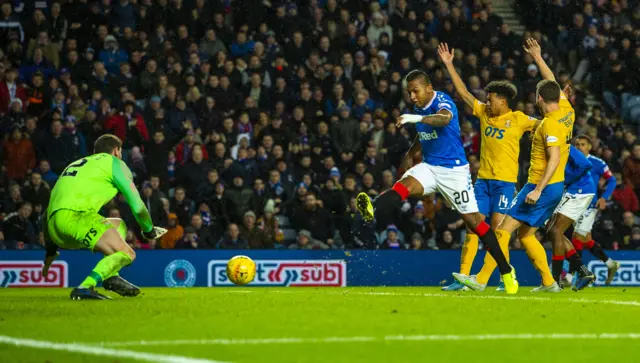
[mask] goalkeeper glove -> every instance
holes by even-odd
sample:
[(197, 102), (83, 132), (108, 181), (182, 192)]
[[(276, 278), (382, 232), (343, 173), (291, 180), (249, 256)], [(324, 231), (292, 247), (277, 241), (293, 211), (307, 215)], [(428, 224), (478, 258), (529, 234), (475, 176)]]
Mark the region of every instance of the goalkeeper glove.
[(167, 229), (160, 227), (154, 226), (151, 231), (147, 232), (143, 232), (142, 235), (145, 239), (150, 240), (154, 240), (159, 238), (165, 234), (166, 232), (167, 234)]

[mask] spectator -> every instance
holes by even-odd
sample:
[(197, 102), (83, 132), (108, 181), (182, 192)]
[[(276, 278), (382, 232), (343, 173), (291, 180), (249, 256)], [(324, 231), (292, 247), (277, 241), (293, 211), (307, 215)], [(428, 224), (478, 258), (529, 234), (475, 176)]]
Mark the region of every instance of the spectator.
[(248, 249), (249, 247), (248, 242), (240, 237), (240, 232), (238, 226), (234, 223), (232, 223), (228, 226), (226, 235), (218, 241), (217, 246), (218, 249)]
[(215, 243), (208, 226), (205, 225), (202, 214), (195, 214), (191, 216), (191, 221), (190, 225), (196, 232), (198, 239), (199, 248), (204, 249), (209, 249), (215, 247)]
[(180, 241), (176, 245), (176, 249), (200, 249), (200, 245), (198, 237), (196, 231), (193, 227), (189, 226), (184, 229), (184, 235)]
[(380, 245), (380, 249), (407, 249), (407, 247), (401, 240), (399, 236), (399, 231), (395, 225), (389, 225), (386, 230), (386, 235), (382, 241)]
[(295, 250), (303, 250), (320, 249), (324, 250), (329, 249), (328, 245), (318, 240), (313, 239), (310, 232), (304, 229), (299, 231), (297, 236), (296, 243), (291, 244), (288, 249)]
[(18, 212), (8, 214), (3, 221), (3, 231), (6, 241), (13, 244), (13, 249), (30, 249), (34, 247), (29, 245), (38, 243), (35, 229), (29, 218), (30, 218), (33, 210), (30, 202), (24, 202), (19, 208)]
[(152, 187), (151, 182), (145, 181), (142, 186), (142, 199), (153, 221), (157, 224), (161, 226), (167, 225), (167, 216), (164, 210), (162, 203), (160, 199), (157, 195), (154, 195), (154, 191)]
[(161, 237), (160, 242), (160, 248), (165, 249), (171, 249), (175, 248), (178, 242), (184, 237), (185, 231), (179, 223), (177, 215), (174, 213), (169, 213), (168, 218), (167, 233)]
[(632, 154), (625, 159), (623, 165), (623, 172), (625, 180), (628, 183), (634, 188), (636, 195), (640, 195), (640, 144), (633, 145)]
[(615, 173), (616, 181), (616, 187), (612, 194), (613, 200), (620, 204), (622, 208), (626, 211), (632, 212), (636, 212), (640, 210), (640, 206), (638, 198), (633, 189), (626, 180), (620, 173)]
[(50, 165), (47, 159), (42, 159), (39, 164), (39, 166), (37, 170), (41, 175), (44, 181), (52, 188), (56, 182), (58, 178), (58, 175), (53, 172), (50, 168)]
[(240, 176), (235, 176), (233, 179), (233, 186), (227, 191), (227, 195), (229, 199), (230, 204), (233, 208), (231, 213), (229, 217), (235, 221), (240, 221), (249, 209), (253, 195), (253, 193), (250, 188), (244, 186), (244, 179)]
[(25, 138), (20, 128), (14, 126), (10, 135), (10, 139), (5, 142), (3, 146), (4, 167), (8, 177), (17, 181), (23, 181), (28, 171), (34, 167), (36, 163), (36, 155), (31, 140)]
[(22, 111), (26, 111), (26, 102), (27, 102), (25, 89), (18, 82), (18, 71), (13, 68), (6, 71), (4, 75), (4, 81), (0, 83), (0, 115), (8, 113), (10, 104), (16, 99), (20, 100)]
[(333, 222), (331, 214), (327, 210), (322, 207), (322, 202), (312, 193), (307, 194), (304, 207), (295, 217), (294, 225), (300, 230), (304, 229), (309, 231), (312, 237), (331, 246), (333, 245)]
[(22, 193), (24, 199), (32, 204), (32, 206), (41, 206), (44, 210), (48, 206), (50, 195), (50, 189), (48, 185), (42, 180), (42, 176), (39, 172), (35, 171), (31, 173), (30, 181), (26, 183)]

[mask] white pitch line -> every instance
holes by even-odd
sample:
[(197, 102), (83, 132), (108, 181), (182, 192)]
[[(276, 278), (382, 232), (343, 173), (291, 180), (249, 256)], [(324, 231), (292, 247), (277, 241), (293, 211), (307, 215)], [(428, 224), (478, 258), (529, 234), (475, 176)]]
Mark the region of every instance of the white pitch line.
[(335, 343), (374, 342), (401, 342), (424, 341), (472, 341), (495, 340), (563, 340), (577, 339), (588, 340), (616, 340), (628, 339), (635, 340), (640, 339), (640, 333), (583, 333), (579, 334), (567, 333), (535, 334), (526, 333), (524, 334), (493, 334), (471, 335), (391, 335), (380, 337), (367, 336), (304, 338), (291, 337), (287, 338), (228, 339), (171, 340), (114, 342), (102, 342), (103, 346), (160, 346), (183, 345), (258, 345), (281, 344), (302, 344)]
[[(345, 295), (343, 296), (354, 295), (383, 296), (429, 297), (463, 298), (474, 299), (487, 299), (514, 300), (520, 301), (524, 300), (535, 301), (577, 302), (580, 303), (596, 303), (631, 306), (640, 306), (640, 301), (608, 300), (582, 299), (576, 298), (565, 299), (539, 296), (523, 296), (491, 295), (485, 295), (475, 292), (465, 292), (461, 294), (453, 293), (409, 293), (387, 292), (369, 292), (351, 291), (347, 290), (342, 292), (330, 291), (323, 292), (322, 294)], [(286, 294), (300, 294), (301, 292), (295, 291), (273, 290), (269, 293)]]
[(119, 358), (128, 358), (136, 360), (161, 363), (224, 363), (226, 362), (172, 355), (156, 354), (126, 350), (100, 347), (81, 343), (60, 343), (48, 341), (26, 339), (0, 335), (0, 344), (4, 344), (39, 349), (63, 351), (98, 356), (105, 356)]

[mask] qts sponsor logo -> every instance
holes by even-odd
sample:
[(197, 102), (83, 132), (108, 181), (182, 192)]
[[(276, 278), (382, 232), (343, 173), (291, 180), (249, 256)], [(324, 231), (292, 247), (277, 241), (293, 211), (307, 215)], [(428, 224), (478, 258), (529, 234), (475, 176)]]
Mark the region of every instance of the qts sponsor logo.
[(4, 288), (9, 287), (68, 287), (68, 266), (66, 262), (62, 261), (53, 262), (49, 269), (47, 276), (43, 276), (41, 271), (43, 264), (42, 262), (26, 261), (2, 261), (0, 264), (0, 287)]
[[(611, 284), (613, 286), (640, 286), (640, 261), (620, 260), (621, 267), (617, 272)], [(588, 269), (595, 274), (596, 278), (594, 285), (604, 285), (607, 278), (608, 270), (606, 264), (600, 261), (595, 260), (588, 263)]]
[[(346, 278), (346, 262), (343, 260), (253, 260), (256, 264), (256, 277), (248, 286), (269, 286), (292, 287), (310, 286), (313, 287), (343, 287), (347, 285)], [(233, 284), (228, 278), (226, 272), (227, 260), (211, 260), (208, 265), (208, 286), (232, 286)]]

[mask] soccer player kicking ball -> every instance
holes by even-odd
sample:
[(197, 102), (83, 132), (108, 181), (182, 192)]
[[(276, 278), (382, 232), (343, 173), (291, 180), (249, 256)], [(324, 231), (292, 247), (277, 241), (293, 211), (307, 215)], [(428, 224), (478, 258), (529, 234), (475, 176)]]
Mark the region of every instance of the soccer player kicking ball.
[[(548, 233), (555, 235), (553, 250), (552, 273), (555, 281), (561, 286), (561, 276), (565, 257), (569, 261), (570, 271), (579, 273), (578, 278), (573, 288), (576, 292), (589, 285), (596, 278), (582, 263), (580, 257), (564, 234), (568, 227), (575, 223), (581, 215), (583, 215), (591, 203), (596, 192), (596, 187), (593, 182), (590, 172), (592, 166), (588, 159), (577, 149), (571, 145), (568, 161), (565, 170), (565, 183), (566, 189), (564, 195), (549, 224)], [(549, 290), (546, 286), (542, 285), (531, 291), (536, 292)], [(560, 240), (561, 243), (554, 243)]]
[(616, 180), (606, 163), (602, 160), (590, 154), (592, 143), (591, 139), (585, 135), (581, 135), (576, 138), (575, 147), (586, 156), (592, 167), (590, 173), (593, 179), (593, 182), (596, 187), (602, 177), (606, 182), (606, 189), (598, 199), (593, 198), (589, 207), (579, 219), (575, 226), (572, 243), (580, 256), (582, 255), (583, 246), (586, 246), (592, 254), (606, 264), (608, 271), (607, 278), (605, 284), (609, 285), (612, 281), (617, 271), (620, 267), (620, 263), (609, 258), (600, 245), (592, 239), (591, 231), (593, 226), (598, 209), (603, 210), (606, 206), (606, 202), (612, 194), (616, 185)]
[(167, 233), (165, 229), (153, 226), (151, 218), (134, 185), (131, 172), (122, 160), (122, 141), (115, 136), (108, 134), (97, 138), (94, 147), (94, 155), (83, 158), (67, 166), (52, 190), (50, 202), (45, 217), (46, 254), (42, 274), (46, 276), (50, 265), (59, 254), (58, 249), (86, 249), (102, 252), (106, 256), (100, 260), (89, 276), (77, 287), (72, 290), (70, 298), (75, 300), (90, 299), (104, 300), (110, 298), (95, 291), (95, 285), (101, 281), (106, 290), (115, 292), (123, 296), (138, 296), (140, 289), (119, 276), (120, 269), (132, 263), (135, 258), (135, 253), (125, 241), (127, 229), (123, 221), (116, 218), (105, 218), (98, 214), (99, 209), (115, 197), (118, 192), (122, 193), (143, 230), (143, 238), (150, 240), (156, 239)]
[[(383, 228), (392, 221), (396, 207), (409, 196), (422, 196), (438, 191), (456, 208), (469, 228), (482, 240), (485, 247), (496, 261), (504, 282), (506, 293), (515, 294), (518, 289), (515, 271), (509, 264), (499, 246), (496, 236), (479, 212), (473, 189), (469, 167), (461, 140), (457, 107), (448, 95), (434, 90), (427, 74), (421, 71), (415, 70), (406, 75), (407, 90), (414, 105), (415, 114), (405, 114), (398, 118), (397, 126), (412, 123), (416, 124), (417, 134), (413, 144), (403, 160), (403, 167), (412, 166), (394, 186), (377, 197), (373, 204), (366, 193), (360, 193), (357, 197), (357, 206), (365, 221), (374, 221), (374, 212), (377, 225)], [(422, 162), (413, 166), (413, 157), (422, 153)]]
[[(519, 168), (518, 161), (520, 150), (520, 140), (525, 132), (532, 131), (539, 120), (527, 116), (519, 111), (512, 111), (509, 107), (509, 103), (517, 94), (516, 86), (506, 81), (493, 81), (486, 86), (487, 100), (486, 104), (479, 101), (470, 93), (453, 65), (454, 49), (449, 50), (447, 43), (441, 43), (438, 48), (438, 53), (449, 73), (457, 93), (472, 110), (474, 115), (480, 119), (481, 138), (480, 167), (474, 188), (480, 214), (484, 217), (490, 217), (490, 226), (495, 230), (508, 210), (515, 193)], [(478, 250), (479, 236), (468, 230), (462, 251), (460, 274), (469, 275), (473, 261)], [(544, 254), (544, 250), (533, 234), (523, 238), (523, 245), (530, 245), (529, 250)], [(441, 288), (445, 291), (456, 291), (468, 289), (456, 280), (452, 285)], [(498, 240), (506, 244), (500, 246), (508, 260), (508, 239), (501, 239), (498, 234)], [(495, 267), (495, 260), (488, 253), (485, 257), (485, 264)], [(480, 284), (486, 284), (490, 276), (479, 276)]]

